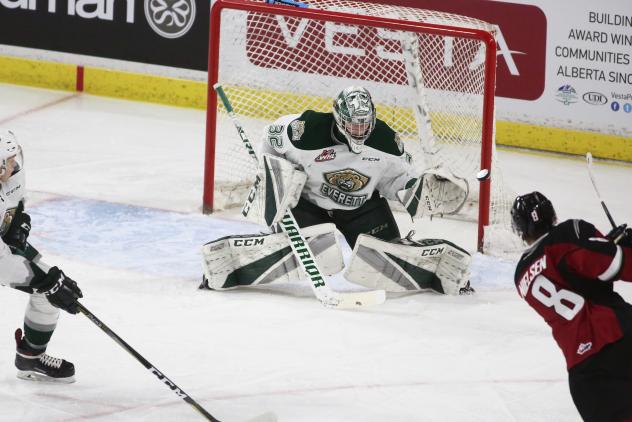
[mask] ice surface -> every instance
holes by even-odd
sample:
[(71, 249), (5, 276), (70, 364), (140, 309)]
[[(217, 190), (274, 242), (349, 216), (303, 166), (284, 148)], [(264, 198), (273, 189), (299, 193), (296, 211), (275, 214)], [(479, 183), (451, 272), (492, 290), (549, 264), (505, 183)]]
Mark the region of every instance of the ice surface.
[[(84, 294), (83, 304), (221, 421), (241, 421), (272, 409), (286, 422), (537, 421), (579, 421), (569, 395), (563, 358), (543, 321), (517, 296), (512, 283), (513, 263), (476, 254), (471, 281), (478, 294), (466, 297), (446, 297), (433, 294), (391, 295), (383, 306), (357, 311), (326, 310), (315, 300), (307, 283), (283, 284), (266, 288), (218, 292), (196, 290), (201, 275), (199, 249), (203, 242), (232, 233), (254, 233), (262, 229), (228, 213), (212, 217), (200, 215), (204, 144), (204, 112), (5, 85), (0, 85), (0, 125), (14, 129), (25, 149), (29, 195), (28, 211), (33, 217), (32, 243), (42, 251), (46, 263), (57, 265), (79, 282)], [(48, 352), (75, 362), (78, 382), (67, 386), (25, 382), (15, 378), (13, 332), (22, 323), (26, 294), (4, 287), (0, 296), (0, 421), (23, 422), (116, 421), (199, 421), (203, 418), (84, 317), (62, 314)], [(609, 225), (594, 194), (582, 160), (505, 150), (499, 152), (508, 184), (519, 193), (539, 189), (553, 200), (561, 219), (576, 217), (588, 219), (606, 232)], [(617, 222), (632, 222), (629, 184), (632, 179), (632, 166), (595, 162), (595, 171), (602, 195)], [(459, 239), (463, 231), (457, 223), (432, 222), (433, 229), (418, 229), (418, 235)], [(330, 282), (338, 290), (362, 290), (336, 275)], [(628, 300), (632, 300), (631, 286), (618, 286)]]

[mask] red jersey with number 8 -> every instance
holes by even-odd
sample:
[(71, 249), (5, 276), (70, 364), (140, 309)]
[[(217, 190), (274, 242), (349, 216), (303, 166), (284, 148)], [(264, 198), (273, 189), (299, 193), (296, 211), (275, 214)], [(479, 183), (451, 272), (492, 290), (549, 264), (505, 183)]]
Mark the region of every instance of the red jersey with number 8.
[(564, 354), (569, 369), (598, 352), (605, 346), (622, 338), (625, 333), (632, 334), (632, 306), (613, 290), (613, 282), (617, 280), (632, 281), (632, 248), (618, 246), (606, 238), (591, 224), (582, 220), (567, 220), (553, 228), (524, 252), (517, 266), (515, 277), (515, 283), (519, 294), (551, 327), (553, 336)]

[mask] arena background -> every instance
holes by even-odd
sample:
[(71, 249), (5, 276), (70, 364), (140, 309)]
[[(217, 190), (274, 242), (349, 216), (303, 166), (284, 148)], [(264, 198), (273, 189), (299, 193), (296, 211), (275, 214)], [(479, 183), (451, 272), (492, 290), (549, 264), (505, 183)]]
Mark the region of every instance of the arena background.
[[(472, 16), (498, 25), (497, 139), (497, 144), (576, 154), (591, 151), (597, 157), (632, 162), (632, 15), (624, 0), (597, 3), (587, 0), (567, 0), (552, 2), (541, 0), (517, 0), (510, 2), (479, 0), (454, 0), (448, 3), (437, 0), (381, 0), (385, 3), (440, 10)], [(209, 2), (201, 0), (187, 0), (180, 3), (177, 25), (165, 26), (149, 0), (0, 0), (0, 82), (19, 84), (188, 107), (204, 108), (206, 101), (206, 73), (209, 15)]]

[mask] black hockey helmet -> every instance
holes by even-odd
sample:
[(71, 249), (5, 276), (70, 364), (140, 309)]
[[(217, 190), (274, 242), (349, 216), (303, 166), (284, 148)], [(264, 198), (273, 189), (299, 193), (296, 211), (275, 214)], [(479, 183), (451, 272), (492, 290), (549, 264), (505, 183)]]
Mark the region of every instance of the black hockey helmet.
[(556, 224), (557, 220), (556, 214), (552, 204), (544, 195), (539, 192), (536, 191), (517, 197), (514, 201), (511, 212), (513, 230), (524, 239), (535, 239), (546, 233)]

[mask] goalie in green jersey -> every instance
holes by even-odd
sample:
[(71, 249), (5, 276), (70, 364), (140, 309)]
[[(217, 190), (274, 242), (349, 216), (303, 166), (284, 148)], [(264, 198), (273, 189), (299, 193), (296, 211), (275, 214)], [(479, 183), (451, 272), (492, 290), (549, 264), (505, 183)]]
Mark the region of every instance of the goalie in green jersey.
[[(339, 231), (353, 250), (352, 258), (345, 274), (348, 280), (370, 287), (394, 291), (421, 290), (431, 289), (440, 293), (457, 294), (469, 291), (469, 266), (471, 258), (466, 251), (450, 242), (439, 239), (414, 240), (402, 237), (387, 200), (400, 201), (413, 218), (425, 215), (457, 213), (468, 196), (468, 183), (444, 168), (427, 169), (422, 173), (414, 165), (397, 133), (376, 115), (376, 109), (369, 92), (364, 87), (350, 86), (339, 93), (333, 101), (333, 112), (325, 113), (308, 110), (301, 113), (283, 116), (265, 127), (256, 196), (264, 223), (273, 229), (287, 209), (291, 210), (315, 254), (319, 265), (329, 276), (343, 269), (342, 255), (335, 232)], [(202, 287), (216, 290), (264, 284), (279, 280), (299, 279), (303, 276), (284, 232), (246, 236), (229, 236), (207, 243), (203, 248), (205, 274)]]

